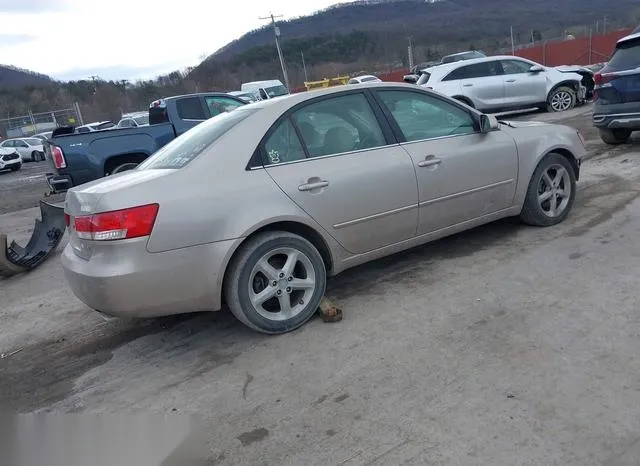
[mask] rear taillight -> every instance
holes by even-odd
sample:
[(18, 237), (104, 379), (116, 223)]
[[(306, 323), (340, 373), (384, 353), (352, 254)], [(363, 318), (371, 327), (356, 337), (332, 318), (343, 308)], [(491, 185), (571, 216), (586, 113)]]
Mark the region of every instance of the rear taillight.
[(120, 210), (101, 213), (85, 216), (74, 217), (73, 221), (75, 230), (79, 238), (83, 239), (99, 241), (108, 241), (137, 238), (150, 235), (152, 231), (159, 208), (158, 203)]
[(614, 73), (608, 73), (604, 74), (599, 72), (594, 75), (594, 81), (596, 86), (602, 86), (608, 84), (618, 76)]
[(61, 169), (66, 168), (66, 163), (64, 155), (62, 150), (60, 147), (53, 145), (50, 146), (52, 160), (56, 169)]

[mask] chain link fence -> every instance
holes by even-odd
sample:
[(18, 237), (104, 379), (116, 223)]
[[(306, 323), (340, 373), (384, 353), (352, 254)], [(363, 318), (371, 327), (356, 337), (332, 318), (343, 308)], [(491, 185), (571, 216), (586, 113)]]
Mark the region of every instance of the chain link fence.
[(51, 131), (60, 126), (78, 126), (83, 124), (82, 116), (77, 104), (70, 108), (62, 109), (39, 113), (30, 113), (20, 116), (10, 116), (4, 119), (0, 119), (0, 134), (4, 137), (8, 138), (19, 137), (25, 137), (44, 132)]

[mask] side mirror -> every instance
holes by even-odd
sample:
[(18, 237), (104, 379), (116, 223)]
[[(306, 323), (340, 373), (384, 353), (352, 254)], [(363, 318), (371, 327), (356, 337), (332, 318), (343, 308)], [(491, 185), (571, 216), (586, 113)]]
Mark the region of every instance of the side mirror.
[(404, 82), (412, 84), (416, 84), (419, 78), (420, 77), (414, 74), (404, 75), (403, 80)]
[(538, 65), (533, 65), (529, 70), (530, 73), (539, 73), (544, 71), (544, 69), (543, 67)]
[(480, 117), (480, 125), (481, 133), (488, 133), (499, 129), (499, 123), (496, 117), (492, 115), (482, 114)]

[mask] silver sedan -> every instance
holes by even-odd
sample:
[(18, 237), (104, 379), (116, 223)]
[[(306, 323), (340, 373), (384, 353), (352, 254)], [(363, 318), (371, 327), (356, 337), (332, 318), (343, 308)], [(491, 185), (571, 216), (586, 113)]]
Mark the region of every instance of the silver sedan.
[(297, 94), (244, 106), (206, 121), (165, 146), (136, 169), (73, 188), (67, 193), (65, 209), (71, 238), (62, 256), (65, 276), (76, 296), (90, 307), (110, 316), (143, 317), (220, 309), (225, 303), (240, 321), (258, 331), (275, 334), (297, 329), (312, 317), (325, 291), (326, 277), (355, 266), (504, 217), (518, 216), (529, 225), (552, 226), (566, 219), (574, 202), (581, 159), (586, 151), (579, 133), (570, 127), (535, 123), (501, 123), (445, 96), (406, 84), (374, 83)]

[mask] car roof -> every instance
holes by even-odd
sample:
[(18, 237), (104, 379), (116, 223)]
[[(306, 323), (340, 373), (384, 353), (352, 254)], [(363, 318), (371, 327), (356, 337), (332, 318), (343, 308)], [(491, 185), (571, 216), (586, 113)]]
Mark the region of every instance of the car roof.
[[(248, 109), (269, 109), (274, 112), (285, 111), (293, 106), (315, 98), (346, 92), (354, 92), (354, 86), (339, 85), (326, 88), (321, 88), (303, 92), (286, 95), (249, 104), (245, 107)], [(422, 89), (413, 84), (394, 82), (366, 82), (356, 87), (358, 92), (368, 88), (390, 88), (399, 90), (402, 89), (411, 90)]]
[(638, 39), (640, 39), (640, 32), (639, 32), (624, 37), (618, 40), (617, 43), (617, 44), (621, 44), (626, 42), (631, 41)]
[(434, 72), (441, 73), (445, 73), (451, 71), (460, 67), (491, 61), (506, 60), (516, 60), (531, 61), (527, 59), (522, 57), (508, 55), (500, 55), (496, 56), (483, 57), (467, 60), (460, 61), (444, 64), (437, 65), (432, 67), (421, 70), (421, 72), (425, 72), (433, 74)]

